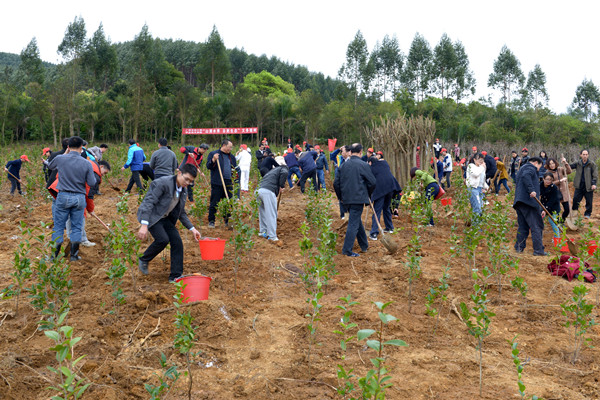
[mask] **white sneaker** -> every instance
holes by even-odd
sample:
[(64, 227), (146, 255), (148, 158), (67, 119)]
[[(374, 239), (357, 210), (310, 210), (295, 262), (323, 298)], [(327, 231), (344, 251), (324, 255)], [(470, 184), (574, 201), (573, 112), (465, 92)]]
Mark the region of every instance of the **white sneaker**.
[(97, 244), (88, 240), (85, 241), (81, 242), (81, 245), (85, 247), (92, 247), (96, 245)]

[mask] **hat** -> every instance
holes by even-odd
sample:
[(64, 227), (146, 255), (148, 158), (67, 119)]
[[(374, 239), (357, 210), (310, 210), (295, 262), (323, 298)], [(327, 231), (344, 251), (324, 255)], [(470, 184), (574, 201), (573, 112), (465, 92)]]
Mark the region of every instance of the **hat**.
[(417, 146), (417, 150), (420, 150), (420, 146)]
[(50, 152), (50, 148), (47, 147), (42, 150), (42, 155), (46, 155), (45, 154)]
[(289, 153), (293, 153), (293, 149), (292, 148), (288, 148), (287, 151)]
[(482, 151), (481, 154), (485, 156), (488, 154), (487, 151)]
[(453, 145), (456, 147), (459, 145), (456, 143)]
[(442, 152), (447, 152), (447, 149), (446, 148), (442, 148), (441, 151)]
[(522, 150), (522, 152), (528, 152), (528, 150), (525, 146)]
[(373, 153), (374, 151), (374, 149), (372, 148), (368, 148), (367, 151)]
[(498, 161), (499, 159), (499, 157), (494, 157), (494, 160)]
[(477, 147), (475, 146), (473, 146), (472, 149), (473, 151), (477, 151)]
[(315, 150), (319, 150), (320, 148), (320, 146), (319, 145), (315, 145), (314, 148)]
[(186, 151), (186, 149), (183, 145), (180, 149), (181, 154), (182, 153), (185, 153)]
[(375, 154), (382, 155), (383, 155), (382, 151), (377, 151), (377, 153)]
[(241, 147), (243, 150), (247, 150), (247, 145), (246, 144), (242, 144)]
[(27, 156), (28, 155), (21, 155), (20, 158), (23, 161), (29, 162), (30, 161)]
[(461, 164), (464, 164), (466, 162), (466, 158), (462, 158), (460, 161)]
[(439, 138), (434, 139), (437, 141), (439, 141)]
[(304, 141), (303, 140), (303, 144), (306, 144), (308, 142)]

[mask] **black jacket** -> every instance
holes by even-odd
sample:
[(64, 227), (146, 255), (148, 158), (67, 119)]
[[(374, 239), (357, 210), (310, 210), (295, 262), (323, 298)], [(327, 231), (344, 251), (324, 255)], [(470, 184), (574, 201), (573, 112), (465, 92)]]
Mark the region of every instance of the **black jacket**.
[(372, 200), (374, 201), (388, 194), (400, 193), (402, 190), (398, 182), (391, 172), (389, 164), (384, 160), (371, 163), (371, 170), (376, 179), (376, 187), (371, 196)]
[(552, 184), (547, 187), (542, 183), (540, 186), (540, 201), (549, 212), (552, 213), (560, 214), (560, 204), (562, 196), (556, 185)]
[(361, 160), (358, 156), (353, 155), (340, 166), (334, 180), (334, 189), (339, 200), (345, 205), (358, 204), (369, 204), (370, 198), (376, 187), (376, 179), (371, 170), (370, 166)]
[(486, 166), (486, 179), (488, 178), (492, 178), (496, 175), (497, 169), (496, 160), (488, 154), (487, 153), (484, 157), (484, 161)]
[[(235, 156), (230, 153), (224, 153), (219, 149), (211, 152), (206, 159), (206, 166), (211, 172), (211, 176), (210, 183), (215, 185), (222, 186), (221, 178), (219, 174), (219, 170), (216, 162), (213, 161), (214, 154), (219, 153), (219, 162), (222, 170), (224, 167), (224, 158), (228, 157), (230, 162), (232, 171), (231, 175), (233, 178), (234, 174), (233, 170), (237, 167)], [(226, 184), (230, 183), (234, 180), (225, 178)]]
[(534, 199), (530, 197), (530, 192), (535, 192), (539, 198), (540, 192), (540, 185), (537, 168), (532, 163), (527, 163), (520, 168), (516, 176), (515, 195), (513, 206), (515, 208), (521, 205), (526, 205), (541, 211), (538, 203)]
[(275, 160), (274, 158), (270, 156), (266, 156), (262, 161), (259, 168), (262, 177), (263, 177), (270, 171), (275, 168), (279, 166), (279, 165)]

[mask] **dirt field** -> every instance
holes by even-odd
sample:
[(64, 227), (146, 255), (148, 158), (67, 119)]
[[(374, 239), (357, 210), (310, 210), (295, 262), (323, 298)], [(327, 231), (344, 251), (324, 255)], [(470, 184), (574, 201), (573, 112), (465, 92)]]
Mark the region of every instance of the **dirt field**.
[[(356, 376), (365, 376), (375, 351), (355, 341), (348, 346), (347, 359), (342, 361), (338, 335), (333, 334), (343, 313), (337, 307), (340, 297), (350, 295), (361, 304), (355, 307), (353, 319), (361, 329), (378, 327), (378, 317), (373, 301), (394, 301), (387, 311), (399, 320), (390, 324), (385, 337), (406, 340), (408, 347), (391, 348), (386, 354), (393, 385), (387, 392), (388, 399), (479, 399), (479, 368), (476, 342), (452, 308), (472, 294), (472, 282), (463, 264), (453, 263), (447, 292), (449, 300), (442, 308), (436, 335), (432, 338), (433, 318), (425, 314), (425, 296), (432, 284), (436, 286), (449, 258), (447, 239), (451, 222), (443, 218), (445, 210), (437, 209), (436, 226), (422, 231), (422, 275), (413, 288), (413, 305), (408, 313), (407, 292), (406, 247), (411, 236), (407, 214), (394, 221), (397, 228), (406, 228), (393, 235), (402, 247), (394, 256), (388, 255), (380, 241), (370, 243), (369, 251), (358, 258), (336, 255), (338, 274), (326, 289), (317, 341), (309, 368), (306, 359), (308, 345), (306, 291), (298, 273), (303, 266), (298, 244), (305, 200), (299, 190), (282, 198), (277, 244), (258, 238), (252, 253), (240, 268), (236, 294), (233, 290), (233, 256), (227, 253), (222, 261), (201, 261), (197, 245), (181, 226), (186, 250), (185, 273), (199, 272), (212, 277), (209, 300), (190, 307), (195, 320), (199, 342), (195, 351), (202, 351), (194, 367), (193, 399), (338, 399), (336, 366), (339, 362), (353, 369)], [(88, 237), (98, 245), (81, 249), (82, 261), (71, 263), (74, 290), (68, 322), (82, 339), (75, 349), (76, 355), (86, 355), (80, 372), (93, 383), (83, 398), (111, 400), (148, 399), (144, 383), (156, 384), (161, 351), (184, 371), (185, 359), (173, 349), (174, 311), (159, 312), (172, 306), (174, 287), (168, 283), (168, 257), (150, 263), (150, 275), (138, 278), (138, 291), (134, 293), (127, 273), (124, 286), (127, 300), (118, 319), (109, 314), (111, 289), (106, 283), (103, 242), (106, 230), (92, 218), (87, 220)], [(520, 261), (521, 274), (529, 285), (528, 307), (523, 310), (521, 296), (507, 285), (499, 303), (495, 287), (490, 290), (490, 309), (497, 314), (492, 320), (491, 335), (485, 339), (483, 351), (483, 399), (520, 399), (508, 341), (517, 334), (521, 359), (526, 362), (523, 378), (528, 394), (550, 399), (580, 400), (600, 398), (598, 350), (585, 348), (576, 364), (569, 362), (574, 332), (564, 327), (560, 304), (569, 299), (576, 283), (551, 276), (545, 267), (551, 257), (533, 257), (530, 242)], [(35, 328), (40, 315), (24, 300), (19, 315), (13, 316), (14, 299), (0, 300), (0, 399), (48, 399), (53, 393), (47, 389), (53, 376), (45, 366), (56, 366), (51, 341)], [(23, 197), (9, 197), (4, 181), (0, 215), (0, 277), (4, 288), (11, 280), (13, 252), (20, 240), (17, 222), (51, 222), (50, 203), (40, 202), (28, 213)], [(102, 195), (97, 198), (97, 214), (107, 223), (115, 218), (118, 194), (103, 183)], [(186, 399), (187, 378), (182, 376), (167, 398)], [(217, 221), (216, 230), (201, 229), (203, 234), (225, 238), (232, 234)], [(594, 346), (600, 345), (598, 326), (587, 332)], [(551, 254), (551, 232), (547, 226), (543, 240)], [(336, 206), (331, 208), (335, 227), (340, 225)], [(130, 198), (130, 210), (137, 210), (137, 199)], [(596, 283), (588, 299), (595, 303)], [(127, 183), (122, 177), (117, 184), (123, 188)], [(344, 229), (337, 241), (340, 251)], [(131, 222), (138, 229), (132, 211)]]

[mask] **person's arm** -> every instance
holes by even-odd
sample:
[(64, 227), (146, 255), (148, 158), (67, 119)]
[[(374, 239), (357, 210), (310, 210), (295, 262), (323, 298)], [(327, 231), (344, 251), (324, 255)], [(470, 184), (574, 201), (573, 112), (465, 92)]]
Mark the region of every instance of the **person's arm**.
[(212, 170), (216, 169), (217, 167), (217, 165), (214, 159), (216, 154), (218, 158), (219, 152), (220, 151), (216, 150), (212, 152), (208, 156), (206, 164), (207, 169)]
[(128, 151), (128, 157), (126, 162), (124, 166), (123, 165), (123, 169), (129, 168), (130, 165), (133, 160), (133, 153), (134, 155), (133, 147), (130, 147)]
[(598, 171), (597, 167), (595, 163), (593, 163), (592, 166), (592, 185), (591, 189), (594, 190), (596, 189), (596, 185), (598, 178)]
[(151, 156), (151, 158), (149, 164), (150, 168), (155, 169), (156, 165), (156, 152), (154, 152)]

